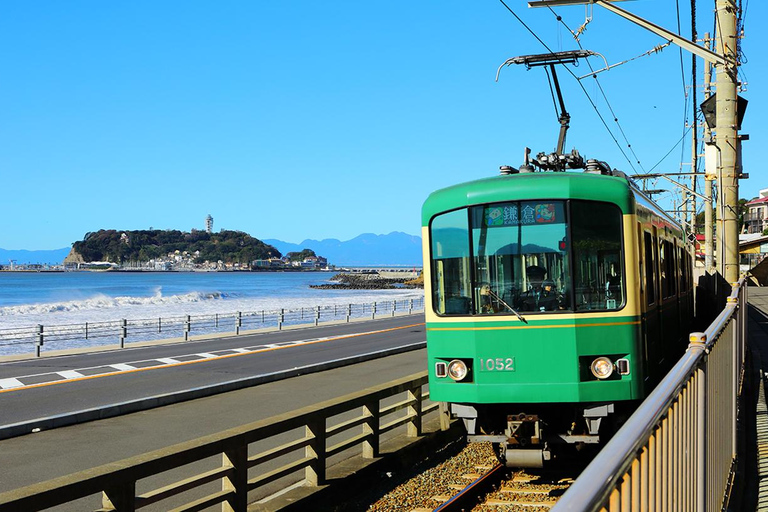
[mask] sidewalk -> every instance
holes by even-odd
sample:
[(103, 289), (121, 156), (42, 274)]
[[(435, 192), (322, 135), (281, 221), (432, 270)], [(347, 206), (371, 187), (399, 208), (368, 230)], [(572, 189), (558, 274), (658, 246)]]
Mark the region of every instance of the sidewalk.
[(766, 399), (765, 387), (768, 383), (768, 288), (749, 287), (748, 292), (749, 303), (748, 330), (748, 345), (752, 359), (751, 367), (754, 375), (754, 390), (756, 401), (748, 400), (747, 404), (755, 403), (754, 413), (755, 425), (750, 425), (746, 428), (752, 431), (752, 436), (748, 436), (746, 451), (745, 491), (747, 495), (756, 496), (756, 510), (763, 512), (768, 512), (768, 406)]

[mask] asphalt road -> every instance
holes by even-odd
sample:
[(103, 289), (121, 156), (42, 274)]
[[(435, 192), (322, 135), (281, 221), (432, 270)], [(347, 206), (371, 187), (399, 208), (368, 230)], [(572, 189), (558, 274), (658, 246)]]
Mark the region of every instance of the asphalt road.
[[(103, 417), (174, 403), (180, 394), (186, 400), (309, 372), (309, 368), (331, 367), (364, 355), (413, 345), (425, 341), (423, 315), (408, 315), (391, 318), (238, 336), (200, 341), (178, 342), (117, 350), (92, 352), (0, 363), (0, 430), (12, 425), (34, 428), (37, 420), (56, 418), (70, 418), (61, 425), (72, 423), (73, 414), (89, 411)], [(50, 428), (50, 424), (40, 423), (43, 428)], [(125, 404), (136, 405), (126, 409)]]
[[(421, 349), (316, 373), (283, 380), (140, 412), (32, 434), (0, 441), (0, 493), (140, 454), (267, 418), (420, 372), (426, 370), (426, 349)], [(79, 502), (61, 510), (92, 510), (99, 507), (100, 497), (89, 501)]]

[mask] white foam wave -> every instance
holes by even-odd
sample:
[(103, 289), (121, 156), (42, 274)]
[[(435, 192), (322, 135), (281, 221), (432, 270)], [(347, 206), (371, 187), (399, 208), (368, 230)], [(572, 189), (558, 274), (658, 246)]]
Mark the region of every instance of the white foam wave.
[(208, 293), (194, 292), (179, 295), (163, 296), (161, 288), (157, 287), (153, 296), (149, 297), (137, 297), (133, 296), (119, 297), (111, 297), (104, 295), (98, 295), (85, 300), (20, 305), (16, 306), (0, 307), (0, 317), (10, 317), (18, 315), (37, 315), (53, 313), (81, 312), (92, 310), (101, 310), (131, 306), (162, 306), (197, 303), (208, 300), (214, 300), (223, 298), (227, 295), (219, 292)]

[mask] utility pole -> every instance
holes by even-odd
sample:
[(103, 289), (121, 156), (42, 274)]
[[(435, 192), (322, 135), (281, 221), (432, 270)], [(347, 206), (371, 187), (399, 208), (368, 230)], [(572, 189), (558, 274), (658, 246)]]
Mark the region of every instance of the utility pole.
[(717, 245), (724, 248), (718, 251), (719, 266), (725, 279), (730, 282), (736, 282), (739, 276), (738, 229), (738, 187), (739, 171), (737, 167), (737, 147), (738, 143), (737, 122), (737, 74), (738, 66), (737, 43), (737, 9), (736, 0), (716, 0), (717, 51), (715, 52), (638, 16), (615, 5), (612, 0), (528, 0), (529, 7), (548, 7), (564, 5), (589, 4), (596, 4), (648, 30), (715, 65), (717, 73), (716, 84), (716, 144), (718, 151), (718, 189), (719, 193), (718, 208), (722, 213), (717, 220), (718, 227), (722, 230), (722, 235), (717, 237), (723, 241)]
[(718, 257), (724, 264), (723, 275), (728, 282), (733, 283), (737, 281), (739, 276), (738, 207), (738, 192), (737, 147), (738, 143), (737, 122), (737, 6), (735, 0), (716, 0), (717, 52), (725, 58), (725, 63), (716, 65), (716, 140), (719, 156), (718, 160), (719, 192), (723, 215), (717, 219), (721, 225), (723, 254), (719, 253)]
[[(713, 201), (708, 202), (704, 201), (705, 215), (705, 271), (712, 274), (715, 270), (714, 267), (713, 212)], [(709, 61), (705, 61), (704, 80), (704, 91), (705, 99), (709, 98), (711, 94), (711, 75), (712, 65)], [(713, 196), (712, 185), (715, 176), (705, 168), (705, 190), (704, 195), (711, 200)], [(705, 121), (703, 128), (704, 130), (704, 140), (708, 141), (710, 137), (710, 129)], [(711, 49), (711, 44), (710, 33), (705, 33), (705, 46)], [(718, 258), (722, 257), (721, 253)]]

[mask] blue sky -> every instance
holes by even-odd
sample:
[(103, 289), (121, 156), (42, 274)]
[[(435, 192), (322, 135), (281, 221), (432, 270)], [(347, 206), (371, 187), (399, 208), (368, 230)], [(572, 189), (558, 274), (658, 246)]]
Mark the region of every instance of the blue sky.
[[(275, 238), (291, 242), (328, 238), (347, 240), (363, 232), (419, 234), (420, 206), (431, 190), (497, 173), (500, 164), (520, 165), (525, 145), (537, 152), (554, 150), (558, 126), (546, 77), (542, 69), (503, 68), (498, 84), (494, 80), (497, 67), (509, 57), (547, 51), (498, 0), (437, 0), (377, 2), (177, 1), (94, 2), (10, 1), (0, 4), (0, 194), (0, 247), (8, 249), (53, 249), (67, 246), (95, 229), (202, 229), (207, 213), (215, 218), (214, 228), (243, 230), (261, 239)], [(609, 102), (641, 165), (636, 164), (593, 78), (582, 83), (634, 165), (634, 172), (591, 106), (577, 81), (563, 70), (558, 73), (572, 120), (566, 147), (631, 173), (650, 170), (682, 138), (685, 112), (683, 77), (690, 84), (690, 55), (683, 53), (684, 73), (677, 48), (671, 46), (657, 55), (641, 58), (598, 75)], [(742, 129), (752, 137), (744, 146), (744, 168), (752, 177), (741, 183), (741, 197), (751, 198), (768, 185), (757, 156), (766, 131), (757, 120), (765, 117), (766, 65), (766, 33), (758, 28), (768, 12), (763, 2), (746, 1), (743, 78), (750, 103)], [(603, 54), (610, 65), (636, 56), (664, 41), (596, 6), (581, 42), (584, 48)], [(529, 9), (523, 0), (506, 2), (554, 51), (578, 48), (571, 35), (548, 9)], [(640, 0), (620, 5), (671, 30), (678, 29), (675, 1)], [(656, 170), (674, 172), (691, 159), (688, 136)], [(574, 31), (585, 21), (585, 6), (555, 9)], [(699, 2), (698, 32), (712, 31), (714, 2)], [(680, 2), (682, 34), (690, 36), (690, 2)], [(590, 71), (584, 63), (573, 71), (579, 76)], [(593, 68), (603, 67), (603, 59), (591, 58)]]

